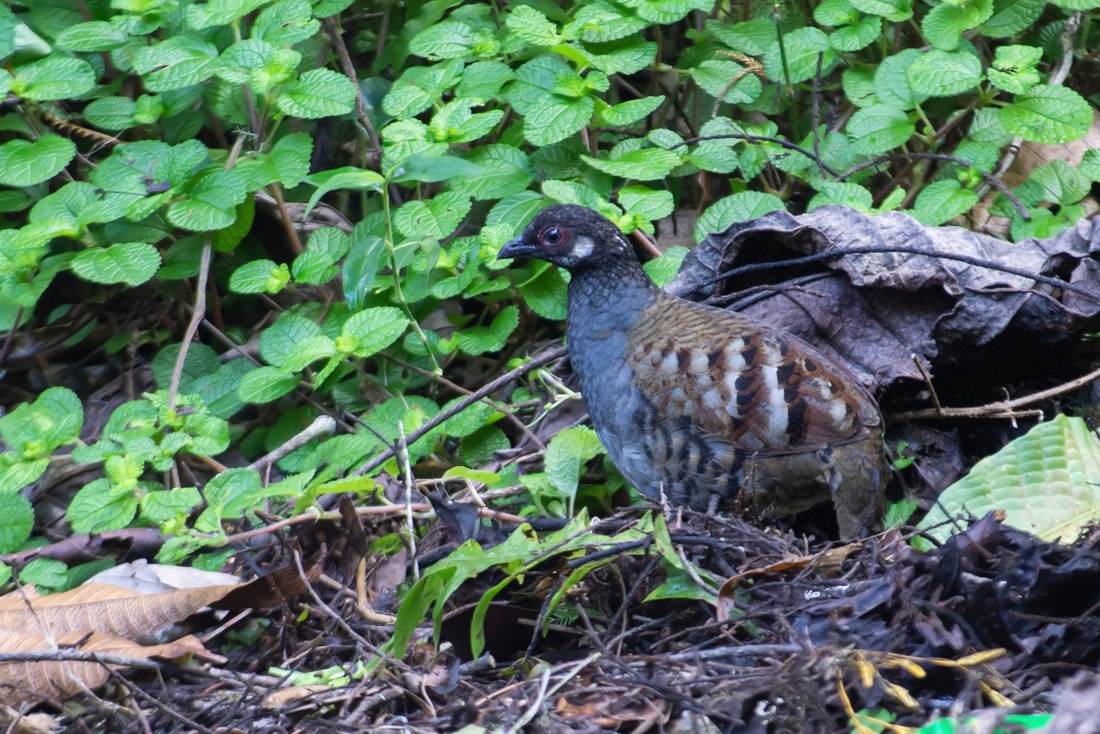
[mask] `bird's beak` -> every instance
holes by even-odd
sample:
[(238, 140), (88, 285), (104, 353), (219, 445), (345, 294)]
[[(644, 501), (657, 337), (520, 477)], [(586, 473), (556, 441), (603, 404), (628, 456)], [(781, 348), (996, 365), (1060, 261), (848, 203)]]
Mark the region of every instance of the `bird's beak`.
[(527, 258), (537, 256), (536, 248), (523, 242), (523, 233), (508, 242), (499, 250), (497, 259), (504, 259)]

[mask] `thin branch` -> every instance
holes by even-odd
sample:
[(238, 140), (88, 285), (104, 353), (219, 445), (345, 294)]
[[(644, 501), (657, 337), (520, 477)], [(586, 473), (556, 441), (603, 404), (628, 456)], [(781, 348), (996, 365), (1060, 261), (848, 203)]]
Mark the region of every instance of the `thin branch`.
[[(406, 441), (410, 444), (415, 442), (442, 423), (497, 390), (527, 373), (566, 356), (564, 346), (547, 352), (488, 383), (447, 410), (438, 414), (407, 436)], [(397, 449), (391, 446), (374, 458), (353, 472), (352, 476), (365, 474), (382, 465), (396, 454)]]
[(185, 361), (189, 346), (196, 334), (200, 323), (204, 320), (206, 304), (206, 294), (212, 255), (212, 238), (208, 235), (204, 240), (196, 289), (196, 297), (192, 316), (180, 345), (179, 351), (170, 382), (167, 401), (170, 409), (175, 407), (177, 397)]

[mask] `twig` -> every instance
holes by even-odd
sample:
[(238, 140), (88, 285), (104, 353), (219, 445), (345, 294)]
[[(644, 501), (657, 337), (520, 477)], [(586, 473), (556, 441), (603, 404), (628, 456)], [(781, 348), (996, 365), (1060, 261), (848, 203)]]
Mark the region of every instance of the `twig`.
[[(529, 372), (561, 358), (566, 354), (563, 346), (545, 353), (491, 381), (447, 410), (438, 414), (407, 436), (406, 440), (412, 444), (442, 423), (497, 390)], [(390, 447), (352, 473), (353, 476), (365, 474), (382, 465), (396, 454), (395, 447)]]
[(251, 463), (247, 468), (261, 473), (280, 459), (317, 437), (333, 433), (336, 428), (336, 421), (330, 416), (321, 414), (308, 427), (266, 455)]
[(189, 345), (196, 335), (199, 324), (205, 316), (206, 296), (212, 249), (212, 239), (208, 234), (204, 240), (196, 289), (196, 300), (191, 319), (181, 341), (179, 351), (170, 382), (167, 401), (169, 409), (174, 409), (187, 353)]
[(405, 501), (405, 541), (412, 564), (413, 581), (419, 580), (419, 561), (417, 557), (417, 549), (415, 537), (415, 528), (412, 511), (412, 499), (413, 485), (411, 464), (403, 422), (398, 419), (397, 424), (401, 464), (404, 477)]
[(371, 153), (376, 159), (381, 151), (381, 145), (378, 135), (370, 121), (367, 111), (366, 103), (363, 97), (357, 76), (354, 63), (350, 56), (334, 17), (325, 18), (323, 23), (339, 59), (342, 71), (356, 87), (356, 112), (358, 120), (368, 135), (372, 148)]
[(931, 380), (930, 376), (925, 368), (918, 355), (914, 353), (911, 357), (921, 374), (929, 390), (934, 407), (938, 415), (942, 415), (943, 411), (942, 405), (939, 400), (938, 395)]
[[(1067, 393), (1100, 378), (1100, 368), (1083, 376), (1057, 386), (1035, 393), (1011, 400), (1001, 401), (980, 406), (967, 408), (954, 408), (924, 409), (893, 414), (889, 418), (897, 420), (921, 419), (943, 417), (1013, 417), (1012, 411), (1016, 408), (1032, 404)], [(1023, 414), (1013, 414), (1018, 418), (1037, 414), (1041, 416), (1043, 411), (1036, 410)]]

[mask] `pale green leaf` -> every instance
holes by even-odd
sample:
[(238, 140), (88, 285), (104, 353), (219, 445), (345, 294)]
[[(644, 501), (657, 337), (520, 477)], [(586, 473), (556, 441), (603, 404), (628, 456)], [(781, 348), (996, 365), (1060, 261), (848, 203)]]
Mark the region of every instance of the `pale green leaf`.
[(85, 280), (102, 284), (124, 283), (130, 286), (136, 286), (149, 280), (155, 275), (161, 264), (161, 256), (158, 250), (150, 244), (140, 242), (113, 243), (104, 248), (94, 248), (82, 251), (73, 258), (71, 265), (72, 271)]

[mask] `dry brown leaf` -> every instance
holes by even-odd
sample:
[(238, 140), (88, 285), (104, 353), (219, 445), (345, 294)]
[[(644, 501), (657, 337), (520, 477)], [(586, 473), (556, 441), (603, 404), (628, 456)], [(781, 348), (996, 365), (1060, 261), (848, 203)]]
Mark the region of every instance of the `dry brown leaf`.
[(127, 638), (151, 634), (156, 630), (184, 619), (228, 594), (237, 585), (221, 585), (145, 594), (109, 584), (90, 583), (65, 592), (43, 597), (31, 590), (17, 591), (0, 597), (0, 627), (28, 630), (58, 636), (75, 633), (103, 632)]
[[(109, 669), (116, 667), (93, 662), (35, 660), (0, 663), (0, 693), (8, 705), (17, 706), (26, 703), (34, 704), (44, 699), (63, 701), (86, 688), (97, 688), (109, 678)], [(158, 645), (143, 646), (131, 640), (107, 633), (98, 632), (90, 634), (72, 632), (56, 636), (52, 639), (42, 634), (0, 627), (0, 654), (19, 652), (63, 653), (69, 651), (110, 653), (140, 659), (155, 657), (170, 659), (193, 655), (224, 661), (225, 660), (208, 652), (195, 636), (186, 636), (176, 641)]]
[(321, 693), (332, 690), (333, 686), (319, 685), (304, 685), (300, 686), (293, 686), (277, 690), (269, 694), (262, 699), (260, 706), (265, 709), (278, 709), (286, 705), (294, 703)]

